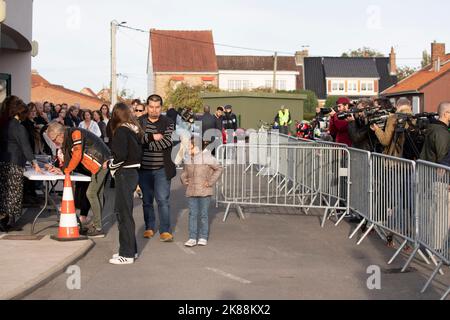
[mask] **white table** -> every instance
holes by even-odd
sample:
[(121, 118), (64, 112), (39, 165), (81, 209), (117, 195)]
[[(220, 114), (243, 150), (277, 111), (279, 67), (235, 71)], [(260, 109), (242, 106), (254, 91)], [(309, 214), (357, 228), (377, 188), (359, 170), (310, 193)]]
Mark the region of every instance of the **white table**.
[[(49, 200), (52, 204), (52, 205), (56, 212), (58, 211), (56, 205), (53, 201), (50, 196), (50, 183), (55, 182), (64, 181), (65, 177), (64, 175), (59, 175), (53, 174), (43, 169), (41, 173), (37, 173), (33, 168), (26, 168), (26, 170), (24, 173), (24, 177), (31, 181), (40, 181), (44, 182), (45, 187), (44, 192), (45, 196), (45, 200), (44, 207), (39, 212), (34, 220), (31, 230), (31, 235), (34, 235), (34, 229), (37, 221), (43, 212), (47, 210)], [(72, 173), (71, 178), (72, 182), (91, 182), (91, 177), (76, 173)]]

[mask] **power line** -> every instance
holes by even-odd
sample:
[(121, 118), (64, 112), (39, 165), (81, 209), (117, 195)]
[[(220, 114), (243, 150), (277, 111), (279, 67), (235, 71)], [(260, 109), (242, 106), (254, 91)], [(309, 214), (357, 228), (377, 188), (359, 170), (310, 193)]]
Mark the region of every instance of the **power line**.
[(148, 31), (123, 25), (121, 25), (118, 27), (128, 29), (143, 33), (152, 34), (168, 38), (170, 38), (187, 41), (211, 45), (226, 47), (236, 49), (246, 50), (253, 51), (268, 52), (272, 53), (276, 52), (291, 55), (295, 55), (294, 53), (290, 52), (285, 52), (277, 50), (273, 50), (261, 49), (254, 48), (244, 47), (233, 45), (224, 44), (212, 42), (193, 39), (188, 39), (183, 37), (179, 37), (172, 35), (170, 35), (153, 31)]

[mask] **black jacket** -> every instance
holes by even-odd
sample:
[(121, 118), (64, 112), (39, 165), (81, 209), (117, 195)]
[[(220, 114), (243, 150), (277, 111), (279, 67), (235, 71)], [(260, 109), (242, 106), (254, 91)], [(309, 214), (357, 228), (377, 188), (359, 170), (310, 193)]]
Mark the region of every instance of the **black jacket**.
[(232, 130), (236, 131), (238, 127), (237, 118), (235, 114), (233, 113), (225, 113), (225, 115), (223, 117), (223, 128), (226, 130)]
[(99, 137), (87, 130), (79, 128), (68, 128), (65, 133), (64, 144), (63, 148), (65, 164), (64, 167), (66, 168), (69, 164), (72, 157), (72, 149), (74, 145), (74, 142), (72, 138), (72, 133), (75, 131), (80, 131), (81, 135), (82, 153), (92, 158), (99, 163), (102, 164), (111, 159), (111, 151), (106, 145)]
[(440, 121), (436, 121), (435, 123), (430, 124), (427, 133), (422, 151), (420, 157), (421, 160), (423, 160), (435, 163), (441, 163), (448, 153), (450, 149), (450, 133), (446, 124)]
[[(170, 180), (174, 178), (177, 174), (175, 165), (172, 160), (172, 148), (168, 148), (163, 151), (164, 159), (164, 166), (167, 178)], [(157, 122), (158, 126), (158, 130), (162, 135), (167, 130), (169, 126), (173, 124), (172, 120), (165, 116), (161, 115), (159, 121)], [(149, 120), (147, 115), (139, 117), (139, 122), (144, 132)]]
[(221, 131), (221, 127), (218, 127), (217, 124), (217, 118), (213, 115), (210, 114), (212, 113), (206, 113), (202, 116), (201, 120), (202, 124), (202, 133), (204, 137), (205, 133), (206, 132), (209, 130), (214, 129)]
[(449, 151), (445, 158), (442, 160), (441, 164), (446, 166), (450, 167), (450, 151)]
[(140, 139), (138, 135), (138, 129), (130, 125), (124, 125), (116, 129), (111, 147), (113, 159), (109, 166), (111, 170), (115, 171), (123, 168), (127, 169), (134, 168), (140, 168), (142, 157), (142, 148)]
[(9, 163), (24, 167), (27, 161), (31, 162), (35, 160), (35, 158), (32, 150), (30, 144), (28, 132), (25, 128), (17, 119), (13, 118), (0, 127), (0, 162)]
[(27, 119), (23, 121), (22, 124), (26, 129), (27, 130), (30, 144), (30, 146), (34, 153), (35, 147), (35, 143), (36, 131), (35, 124), (32, 120), (28, 119)]
[(350, 138), (352, 142), (352, 147), (354, 148), (371, 152), (376, 152), (376, 147), (377, 139), (375, 135), (369, 127), (365, 124), (361, 123), (359, 119), (355, 119), (357, 120), (349, 122), (348, 129), (348, 133)]
[(78, 117), (74, 117), (69, 114), (69, 115), (66, 116), (66, 118), (64, 118), (64, 122), (65, 126), (73, 128), (78, 128), (78, 127), (81, 122), (81, 121)]
[(172, 108), (167, 111), (167, 117), (172, 120), (172, 121), (176, 126), (176, 119), (177, 121), (178, 112), (174, 109)]

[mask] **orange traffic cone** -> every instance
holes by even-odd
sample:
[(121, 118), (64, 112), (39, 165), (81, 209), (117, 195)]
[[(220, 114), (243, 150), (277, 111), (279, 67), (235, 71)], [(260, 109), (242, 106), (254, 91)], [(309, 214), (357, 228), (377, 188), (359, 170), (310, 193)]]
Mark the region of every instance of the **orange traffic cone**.
[(59, 241), (68, 241), (85, 240), (85, 237), (81, 237), (79, 233), (79, 229), (76, 216), (76, 212), (72, 187), (72, 183), (69, 175), (66, 175), (64, 183), (64, 188), (62, 202), (61, 207), (61, 211), (59, 227), (58, 236), (53, 236), (52, 239)]

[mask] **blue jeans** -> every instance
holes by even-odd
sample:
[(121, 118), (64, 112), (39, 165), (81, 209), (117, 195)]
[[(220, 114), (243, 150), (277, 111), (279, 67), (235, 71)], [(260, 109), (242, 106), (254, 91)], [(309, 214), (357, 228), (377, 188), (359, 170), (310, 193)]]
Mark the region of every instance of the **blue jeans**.
[(167, 179), (164, 167), (159, 170), (140, 170), (139, 177), (139, 184), (143, 194), (143, 204), (144, 218), (146, 230), (152, 230), (156, 232), (156, 219), (154, 207), (154, 203), (155, 197), (158, 206), (160, 225), (160, 234), (165, 233), (171, 233), (170, 212), (170, 206), (169, 202), (171, 185), (171, 181)]
[[(189, 200), (189, 207), (190, 211), (189, 216), (189, 239), (197, 240), (197, 238), (202, 239), (208, 240), (209, 230), (208, 211), (211, 201), (211, 197), (190, 197)], [(198, 232), (198, 219), (200, 216), (200, 229)]]

